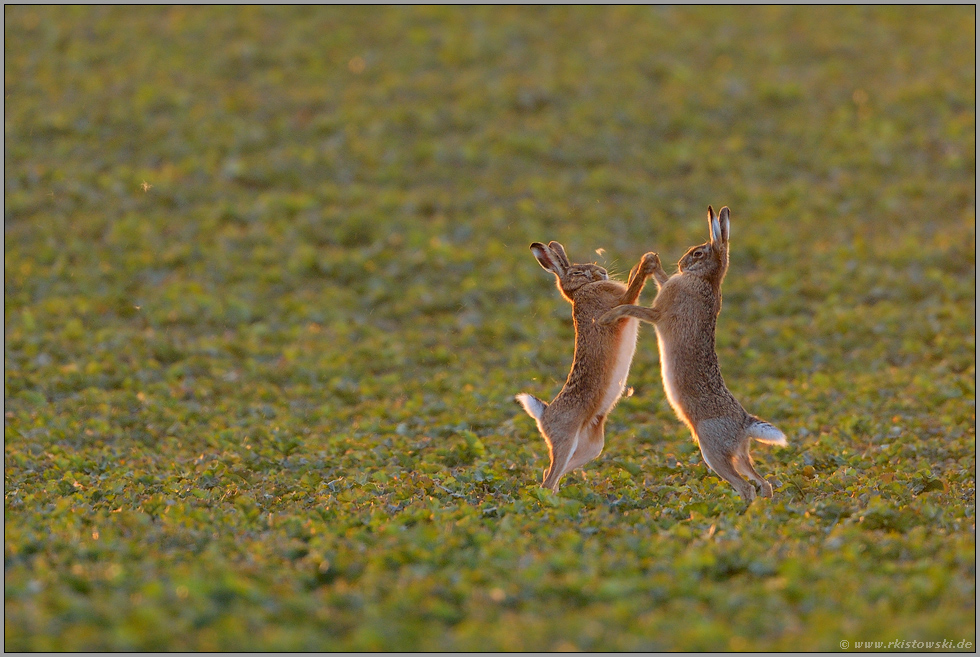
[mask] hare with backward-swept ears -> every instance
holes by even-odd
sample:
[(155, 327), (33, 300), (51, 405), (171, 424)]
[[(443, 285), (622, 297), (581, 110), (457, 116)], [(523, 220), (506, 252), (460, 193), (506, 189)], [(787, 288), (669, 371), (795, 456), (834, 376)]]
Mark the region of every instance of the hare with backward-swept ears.
[(747, 500), (753, 499), (757, 490), (740, 475), (750, 478), (762, 496), (771, 497), (773, 486), (755, 470), (749, 452), (751, 439), (770, 444), (786, 445), (786, 437), (776, 427), (746, 412), (726, 386), (722, 377), (715, 349), (716, 320), (722, 305), (721, 286), (729, 264), (730, 211), (724, 206), (716, 217), (709, 205), (708, 214), (710, 238), (707, 243), (693, 247), (678, 262), (678, 273), (668, 277), (657, 257), (653, 274), (659, 293), (650, 308), (624, 304), (605, 314), (599, 323), (614, 326), (623, 319), (637, 319), (654, 324), (659, 344), (661, 370), (666, 396), (680, 419), (688, 425), (708, 466), (729, 483)]
[(556, 275), (558, 287), (565, 299), (572, 303), (575, 332), (575, 347), (572, 367), (564, 386), (550, 405), (527, 393), (517, 394), (516, 399), (535, 421), (549, 448), (550, 464), (543, 477), (542, 486), (557, 492), (560, 479), (567, 473), (584, 465), (601, 454), (604, 443), (604, 424), (607, 416), (622, 394), (635, 350), (639, 323), (631, 319), (612, 325), (600, 325), (597, 320), (605, 313), (620, 304), (631, 304), (637, 301), (647, 278), (653, 273), (655, 255), (649, 252), (631, 272), (627, 286), (610, 279), (605, 269), (595, 264), (571, 264), (561, 244), (553, 241), (546, 245), (535, 242), (530, 248), (541, 266)]

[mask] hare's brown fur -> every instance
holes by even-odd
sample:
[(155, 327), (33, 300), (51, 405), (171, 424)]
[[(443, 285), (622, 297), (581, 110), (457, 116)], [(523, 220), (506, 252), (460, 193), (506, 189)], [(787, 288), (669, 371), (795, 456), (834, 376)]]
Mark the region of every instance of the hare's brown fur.
[(597, 320), (605, 313), (618, 305), (635, 303), (647, 278), (652, 272), (653, 254), (649, 254), (632, 270), (628, 285), (609, 279), (605, 269), (593, 264), (570, 264), (560, 243), (552, 242), (547, 246), (535, 242), (531, 247), (540, 264), (556, 275), (559, 289), (564, 297), (572, 303), (575, 332), (575, 347), (572, 367), (564, 387), (549, 405), (526, 393), (516, 397), (536, 422), (549, 447), (550, 465), (544, 474), (542, 486), (556, 491), (563, 475), (582, 466), (600, 454), (604, 444), (604, 424), (607, 416), (622, 394), (636, 345), (638, 321), (630, 320), (612, 325), (600, 325)]
[(691, 430), (709, 467), (734, 486), (743, 498), (752, 499), (756, 489), (740, 475), (754, 482), (763, 496), (772, 496), (772, 485), (754, 469), (749, 452), (750, 440), (786, 445), (785, 436), (770, 424), (746, 412), (724, 383), (715, 348), (716, 321), (722, 305), (721, 285), (728, 268), (729, 210), (725, 206), (716, 218), (709, 206), (709, 226), (711, 238), (707, 243), (692, 247), (678, 263), (678, 273), (669, 277), (657, 260), (653, 275), (658, 288), (658, 294), (651, 308), (629, 305), (619, 306), (605, 315), (600, 323), (614, 323), (623, 318), (634, 318), (654, 324), (658, 338), (662, 376), (667, 397), (678, 416)]

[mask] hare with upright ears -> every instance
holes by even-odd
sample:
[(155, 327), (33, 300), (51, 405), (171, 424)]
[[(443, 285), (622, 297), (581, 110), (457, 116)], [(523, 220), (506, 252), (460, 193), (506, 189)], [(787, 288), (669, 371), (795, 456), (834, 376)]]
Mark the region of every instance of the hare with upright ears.
[(639, 323), (632, 319), (612, 325), (600, 325), (597, 320), (605, 313), (618, 305), (636, 303), (647, 278), (654, 272), (655, 255), (649, 253), (632, 269), (627, 286), (609, 278), (605, 269), (595, 264), (571, 264), (561, 244), (553, 241), (546, 245), (535, 242), (530, 248), (541, 266), (556, 275), (558, 287), (565, 299), (572, 303), (575, 338), (573, 364), (564, 387), (550, 405), (527, 393), (517, 394), (516, 399), (536, 422), (549, 448), (550, 465), (544, 473), (542, 486), (557, 492), (560, 479), (567, 473), (582, 466), (597, 457), (603, 449), (605, 419), (622, 394), (635, 350)]
[(653, 274), (659, 292), (651, 308), (623, 304), (605, 314), (599, 322), (605, 325), (615, 325), (622, 319), (637, 319), (654, 324), (659, 344), (662, 377), (667, 398), (680, 419), (688, 425), (708, 466), (735, 488), (744, 499), (752, 500), (756, 493), (755, 488), (740, 475), (747, 477), (757, 486), (761, 495), (770, 497), (773, 492), (772, 485), (755, 470), (749, 452), (751, 439), (770, 444), (786, 445), (786, 436), (774, 426), (746, 412), (727, 388), (722, 377), (715, 349), (716, 320), (722, 305), (721, 286), (729, 264), (730, 210), (724, 206), (717, 217), (709, 205), (708, 214), (710, 238), (707, 243), (693, 247), (678, 262), (679, 273), (668, 277), (657, 258)]

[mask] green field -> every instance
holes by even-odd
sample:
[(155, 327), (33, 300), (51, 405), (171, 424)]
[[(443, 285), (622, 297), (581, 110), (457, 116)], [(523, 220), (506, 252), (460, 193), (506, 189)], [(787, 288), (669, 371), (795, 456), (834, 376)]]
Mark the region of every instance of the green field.
[[(4, 13), (4, 617), (6, 650), (841, 650), (842, 641), (968, 641), (976, 648), (975, 6), (933, 7), (234, 7), (6, 7)], [(747, 409), (782, 428), (790, 446), (753, 448), (760, 471), (778, 480), (775, 497), (746, 504), (711, 471), (664, 398), (654, 331), (644, 324), (629, 381), (634, 390), (609, 416), (605, 453), (551, 494), (537, 487), (548, 461), (545, 442), (512, 397), (522, 390), (551, 400), (572, 364), (571, 308), (527, 249), (531, 241), (560, 240), (575, 261), (597, 261), (622, 279), (645, 251), (658, 251), (669, 271), (688, 246), (706, 240), (706, 205), (732, 208), (732, 249), (716, 345), (727, 384)]]

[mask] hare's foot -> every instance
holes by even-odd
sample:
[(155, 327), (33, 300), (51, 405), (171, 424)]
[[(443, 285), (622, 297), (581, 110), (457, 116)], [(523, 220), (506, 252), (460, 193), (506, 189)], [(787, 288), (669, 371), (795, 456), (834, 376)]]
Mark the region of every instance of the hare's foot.
[(604, 325), (611, 325), (615, 323), (620, 319), (627, 316), (627, 309), (630, 306), (625, 304), (614, 308), (602, 315), (598, 321), (599, 324)]
[(663, 272), (665, 274), (658, 254), (654, 252), (648, 252), (642, 258), (640, 266), (640, 274), (647, 277)]
[(655, 324), (660, 319), (660, 310), (656, 308), (650, 308), (628, 304), (623, 304), (613, 308), (600, 317), (598, 322), (603, 325), (609, 325), (614, 323), (618, 320), (627, 317), (637, 318), (641, 321)]
[(757, 494), (762, 497), (772, 498), (773, 494), (773, 485), (768, 481), (764, 479), (763, 480), (750, 482)]
[(600, 455), (604, 446), (604, 426), (605, 416), (598, 415), (581, 429), (577, 446), (566, 467), (566, 473), (580, 468)]
[(658, 253), (653, 252), (647, 252), (642, 258), (640, 266), (641, 267), (640, 271), (642, 275), (647, 276), (652, 275), (661, 266)]
[(550, 455), (550, 464), (542, 483), (542, 487), (548, 488), (557, 493), (559, 481), (569, 471), (568, 464), (578, 445), (579, 439), (577, 433), (571, 435), (560, 433), (552, 436), (549, 441)]
[(756, 489), (754, 485), (741, 477), (735, 466), (735, 456), (713, 441), (708, 440), (705, 436), (699, 434), (702, 455), (708, 467), (724, 480), (731, 484), (743, 499), (750, 503), (756, 496)]
[(749, 479), (758, 493), (763, 497), (773, 497), (773, 485), (755, 470), (749, 450), (750, 441), (746, 439), (741, 444), (733, 461), (734, 466), (739, 473)]
[(657, 253), (649, 253), (644, 256), (643, 265), (644, 269), (643, 272), (645, 276), (653, 276), (659, 290), (669, 279), (669, 276), (664, 269)]

